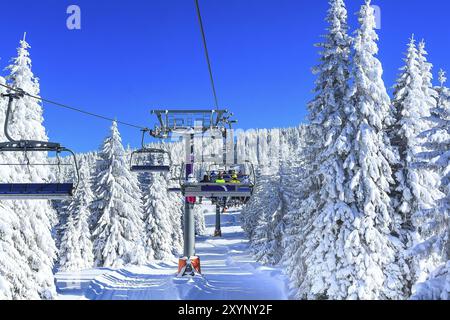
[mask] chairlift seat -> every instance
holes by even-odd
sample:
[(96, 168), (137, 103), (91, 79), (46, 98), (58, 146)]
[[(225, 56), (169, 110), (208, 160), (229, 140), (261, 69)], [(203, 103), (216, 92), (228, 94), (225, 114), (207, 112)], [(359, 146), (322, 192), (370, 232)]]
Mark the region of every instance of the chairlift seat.
[(220, 184), (201, 183), (197, 184), (187, 184), (183, 186), (184, 196), (189, 197), (199, 197), (216, 198), (227, 197), (236, 198), (249, 197), (252, 195), (253, 187), (251, 184)]
[(72, 183), (0, 183), (0, 200), (16, 200), (39, 199), (46, 199), (53, 200), (64, 199), (69, 198), (73, 196), (74, 184)]
[(170, 166), (163, 166), (145, 165), (135, 165), (131, 167), (131, 171), (134, 172), (170, 172)]

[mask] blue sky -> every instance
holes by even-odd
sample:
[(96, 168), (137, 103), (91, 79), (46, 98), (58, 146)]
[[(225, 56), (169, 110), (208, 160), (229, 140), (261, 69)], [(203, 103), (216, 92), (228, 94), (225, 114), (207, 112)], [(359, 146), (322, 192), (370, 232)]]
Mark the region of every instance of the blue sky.
[[(193, 0), (152, 0), (140, 1), (72, 0), (7, 1), (1, 4), (1, 26), (0, 69), (4, 68), (14, 54), (24, 30), (32, 47), (33, 72), (40, 78), (42, 96), (122, 120), (145, 126), (153, 126), (154, 120), (149, 112), (153, 108), (212, 108), (213, 102)], [(240, 128), (266, 128), (296, 125), (306, 119), (306, 102), (311, 99), (314, 79), (310, 70), (317, 62), (317, 50), (313, 45), (319, 41), (326, 25), (324, 19), (328, 5), (326, 0), (200, 0), (216, 82), (220, 105), (235, 112)], [(445, 0), (374, 0), (373, 4), (380, 6), (382, 15), (382, 27), (380, 34), (380, 57), (385, 71), (384, 79), (388, 88), (393, 85), (409, 37), (415, 32), (417, 38), (426, 38), (431, 62), (438, 68), (450, 69), (450, 29), (447, 22), (450, 3)], [(97, 150), (111, 124), (45, 104), (45, 124), (51, 138), (78, 151)], [(66, 8), (73, 3), (79, 5), (82, 12), (82, 29), (74, 31), (66, 29)], [(138, 130), (120, 126), (124, 143), (138, 146), (140, 138)], [(356, 13), (363, 0), (347, 0), (352, 31), (357, 25)]]

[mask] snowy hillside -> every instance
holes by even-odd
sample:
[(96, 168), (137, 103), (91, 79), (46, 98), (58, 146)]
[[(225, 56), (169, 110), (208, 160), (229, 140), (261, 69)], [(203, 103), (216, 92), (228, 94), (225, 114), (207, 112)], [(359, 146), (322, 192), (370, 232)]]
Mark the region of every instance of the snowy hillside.
[(112, 269), (93, 269), (80, 272), (61, 272), (56, 274), (56, 285), (59, 299), (119, 299), (146, 300), (150, 299), (191, 300), (280, 300), (288, 299), (287, 288), (287, 279), (283, 276), (280, 268), (262, 266), (253, 259), (249, 249), (248, 241), (240, 225), (240, 213), (236, 211), (231, 211), (223, 216), (223, 238), (211, 238), (214, 228), (215, 206), (208, 205), (201, 207), (207, 211), (205, 218), (207, 227), (205, 236), (198, 236), (197, 249), (202, 261), (203, 277), (189, 278), (179, 278), (175, 276), (178, 260), (170, 259), (166, 261), (154, 261), (147, 266)]

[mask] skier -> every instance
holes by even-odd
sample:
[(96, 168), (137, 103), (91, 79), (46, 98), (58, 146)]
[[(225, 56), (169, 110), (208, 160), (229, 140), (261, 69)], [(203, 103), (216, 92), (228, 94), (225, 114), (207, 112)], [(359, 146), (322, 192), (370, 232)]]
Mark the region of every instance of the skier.
[(222, 172), (220, 172), (216, 180), (215, 179), (215, 183), (221, 184), (225, 184), (226, 182), (224, 178), (224, 176)]
[(210, 183), (211, 181), (210, 177), (208, 176), (210, 175), (205, 174), (203, 178), (203, 180), (201, 180), (201, 183)]

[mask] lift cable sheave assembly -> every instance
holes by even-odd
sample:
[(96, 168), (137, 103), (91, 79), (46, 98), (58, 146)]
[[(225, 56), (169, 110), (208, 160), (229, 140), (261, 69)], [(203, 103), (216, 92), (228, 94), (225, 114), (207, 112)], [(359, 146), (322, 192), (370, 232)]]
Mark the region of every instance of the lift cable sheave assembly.
[[(1, 96), (8, 99), (8, 104), (4, 127), (4, 134), (8, 142), (0, 142), (0, 152), (9, 152), (24, 153), (26, 163), (6, 163), (0, 165), (7, 166), (26, 166), (29, 168), (32, 166), (58, 166), (58, 170), (63, 165), (68, 165), (61, 163), (60, 154), (66, 152), (70, 154), (73, 161), (73, 165), (75, 173), (76, 182), (62, 183), (50, 183), (46, 182), (42, 183), (0, 183), (0, 199), (5, 200), (28, 200), (39, 199), (60, 200), (72, 197), (78, 186), (80, 178), (78, 165), (74, 152), (62, 146), (58, 143), (44, 141), (28, 140), (17, 140), (11, 137), (8, 128), (14, 100), (22, 99), (27, 93), (20, 89), (15, 89)], [(28, 157), (28, 152), (53, 152), (56, 154), (57, 162), (56, 164), (49, 163), (31, 164)]]

